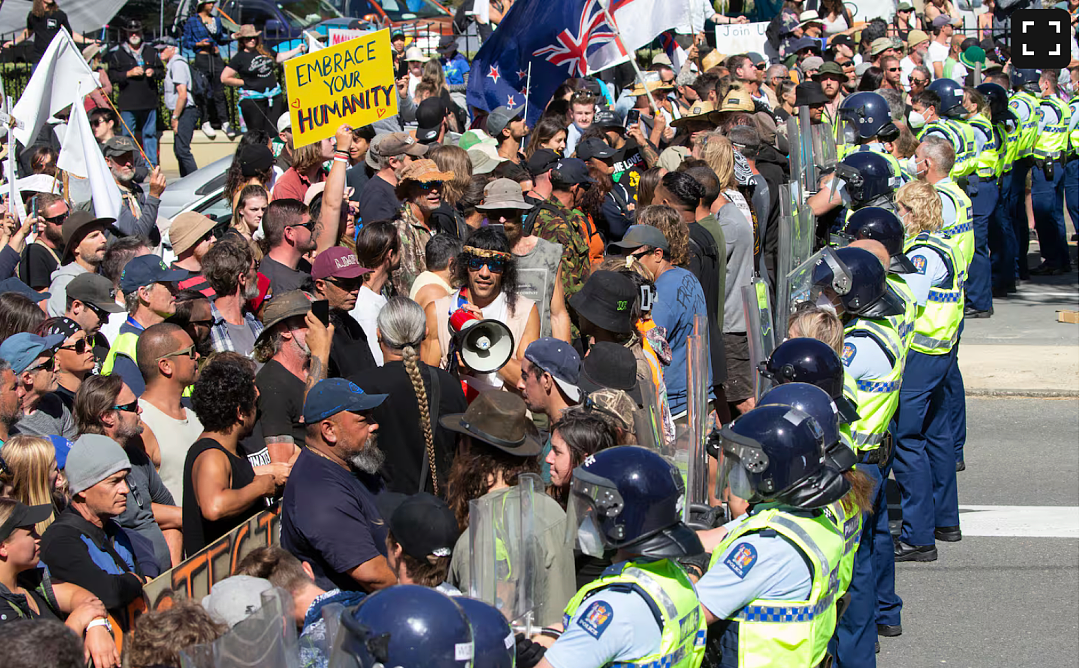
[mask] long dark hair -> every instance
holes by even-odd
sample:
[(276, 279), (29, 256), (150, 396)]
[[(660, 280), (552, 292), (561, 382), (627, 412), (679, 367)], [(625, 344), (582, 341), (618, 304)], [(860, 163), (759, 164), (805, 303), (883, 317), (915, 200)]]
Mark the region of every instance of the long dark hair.
[(46, 315), (37, 304), (23, 294), (12, 292), (0, 293), (0, 341), (20, 332), (34, 332), (45, 319)]
[(450, 470), (447, 486), (447, 502), (454, 515), (462, 532), (469, 527), (469, 502), (479, 498), (490, 491), (491, 480), (497, 479), (497, 474), (501, 474), (503, 482), (512, 487), (517, 485), (522, 474), (532, 473), (539, 474), (541, 469), (539, 459), (535, 457), (519, 457), (502, 451), (473, 439), (471, 446), (463, 449), (456, 456)]
[(882, 81), (884, 78), (884, 71), (880, 68), (876, 66), (871, 66), (863, 75), (860, 80), (857, 91), (877, 91), (881, 86)]
[(388, 254), (400, 249), (400, 239), (396, 228), (391, 221), (374, 221), (365, 224), (360, 230), (356, 243), (356, 252), (360, 266), (374, 270), (384, 262)]
[[(588, 456), (617, 445), (617, 436), (609, 423), (597, 414), (581, 406), (575, 406), (566, 410), (552, 428), (552, 433), (558, 433), (569, 449), (572, 461), (572, 468), (578, 467)], [(547, 492), (565, 507), (570, 486), (557, 487), (552, 484)]]
[(531, 157), (536, 150), (544, 143), (550, 140), (561, 131), (566, 131), (565, 115), (559, 116), (552, 116), (542, 116), (535, 126), (532, 130), (530, 140), (526, 149), (526, 157)]
[[(465, 242), (465, 246), (473, 247), (478, 249), (505, 253), (510, 256), (506, 262), (501, 276), (500, 289), (507, 299), (507, 306), (509, 315), (513, 316), (515, 303), (518, 292), (518, 282), (516, 260), (510, 250), (510, 245), (504, 232), (492, 226), (484, 226), (471, 233)], [(454, 269), (454, 285), (468, 286), (468, 279), (467, 252), (463, 250), (458, 256)]]

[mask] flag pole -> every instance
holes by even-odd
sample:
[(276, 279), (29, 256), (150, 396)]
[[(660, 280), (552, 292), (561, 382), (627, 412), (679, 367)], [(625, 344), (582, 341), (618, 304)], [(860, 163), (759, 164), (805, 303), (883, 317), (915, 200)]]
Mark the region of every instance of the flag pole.
[[(525, 110), (524, 115), (527, 120), (528, 113), (528, 104), (531, 91), (531, 76), (532, 62), (530, 59), (527, 69), (527, 74), (525, 94)], [(520, 150), (524, 151), (525, 145), (525, 139), (523, 136), (521, 143)]]
[(630, 64), (632, 65), (636, 78), (641, 85), (653, 111), (655, 116), (660, 115), (660, 110), (649, 90), (643, 74), (636, 60), (636, 52), (631, 53), (626, 48), (622, 41), (620, 31), (618, 26), (610, 12), (610, 8), (611, 0), (603, 5), (606, 19), (609, 24), (614, 27), (615, 39), (620, 50), (628, 55)]
[(128, 135), (136, 146), (149, 167), (153, 170), (154, 166), (149, 160), (142, 147), (131, 130), (127, 125), (123, 118), (122, 114), (116, 108), (109, 96), (103, 95), (104, 98), (120, 119), (123, 126), (128, 133)]

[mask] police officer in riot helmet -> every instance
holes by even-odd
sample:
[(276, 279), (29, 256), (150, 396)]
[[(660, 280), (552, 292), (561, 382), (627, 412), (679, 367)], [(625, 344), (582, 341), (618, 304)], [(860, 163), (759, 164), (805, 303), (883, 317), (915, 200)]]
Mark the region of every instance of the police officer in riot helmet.
[(463, 596), (453, 599), (467, 616), (473, 631), (473, 665), (477, 668), (483, 667), (498, 668), (514, 668), (516, 656), (514, 634), (505, 617), (500, 611), (488, 603), (475, 599)]
[(902, 223), (893, 211), (877, 207), (866, 207), (852, 213), (847, 222), (844, 233), (853, 240), (871, 239), (880, 242), (888, 252), (890, 260), (889, 272), (898, 274), (913, 273), (917, 270), (904, 252), (905, 231)]
[(614, 563), (600, 578), (582, 588), (565, 607), (566, 628), (538, 665), (542, 668), (599, 668), (613, 664), (654, 665), (694, 668), (700, 664), (704, 649), (705, 623), (693, 585), (675, 559), (701, 556), (705, 552), (696, 534), (680, 520), (685, 490), (679, 470), (653, 450), (634, 445), (599, 451), (573, 471), (568, 518), (577, 524), (578, 547), (586, 554), (600, 556), (607, 550), (616, 550)]
[(883, 96), (875, 92), (863, 91), (848, 96), (839, 104), (838, 115), (842, 122), (840, 130), (841, 135), (840, 140), (845, 144), (856, 145), (875, 140), (889, 143), (899, 137), (899, 129), (892, 121), (888, 103)]
[(903, 302), (895, 293), (888, 289), (885, 270), (880, 261), (870, 252), (859, 248), (840, 248), (815, 266), (812, 278), (813, 285), (822, 297), (830, 302), (843, 319), (844, 315), (873, 319), (885, 318), (902, 314), (906, 311)]
[(991, 120), (995, 124), (1000, 123), (1015, 122), (1016, 118), (1015, 114), (1008, 108), (1009, 102), (1008, 93), (1003, 87), (998, 84), (989, 82), (978, 85), (976, 89), (985, 96), (990, 106)]
[(817, 421), (799, 408), (774, 404), (760, 405), (721, 430), (722, 464), (717, 482), (733, 511), (742, 518), (729, 525), (729, 532), (713, 552), (708, 572), (697, 582), (697, 591), (710, 626), (707, 661), (724, 668), (742, 668), (750, 656), (757, 665), (817, 667), (825, 658), (827, 644), (835, 629), (835, 568), (844, 553), (844, 538), (821, 509), (843, 498), (851, 487), (840, 471), (826, 456), (823, 430)]
[(929, 84), (927, 89), (937, 94), (941, 101), (941, 107), (937, 110), (940, 116), (946, 118), (961, 118), (965, 112), (963, 105), (963, 86), (952, 79), (946, 78), (939, 78)]
[(828, 344), (813, 338), (799, 337), (786, 340), (776, 347), (768, 359), (763, 362), (759, 371), (765, 376), (779, 385), (790, 383), (804, 383), (814, 385), (825, 391), (837, 407), (841, 422), (854, 422), (860, 418), (851, 401), (844, 396), (844, 369), (839, 356)]
[(844, 183), (844, 188), (850, 199), (850, 208), (852, 212), (870, 205), (892, 209), (892, 195), (899, 183), (899, 178), (885, 156), (871, 152), (856, 152), (847, 156), (837, 165), (836, 174)]
[(819, 387), (808, 383), (793, 382), (776, 386), (761, 396), (756, 405), (762, 406), (773, 404), (784, 405), (799, 409), (815, 419), (823, 431), (823, 439), (827, 461), (842, 473), (851, 469), (856, 463), (856, 458), (852, 449), (841, 441), (839, 409), (828, 393)]
[(466, 668), (473, 663), (473, 628), (467, 615), (453, 599), (433, 589), (416, 585), (396, 585), (367, 596), (357, 607), (342, 614), (338, 633), (330, 660), (330, 668), (379, 668), (383, 666), (438, 668)]

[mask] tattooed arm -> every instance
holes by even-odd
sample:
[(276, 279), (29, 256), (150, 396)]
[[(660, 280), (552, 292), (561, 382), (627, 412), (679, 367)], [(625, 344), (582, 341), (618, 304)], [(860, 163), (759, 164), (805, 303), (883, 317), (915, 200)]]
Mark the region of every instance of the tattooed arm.
[(325, 326), (310, 310), (305, 316), (305, 322), (308, 327), (306, 342), (311, 353), (305, 386), (305, 400), (308, 393), (318, 382), (326, 378), (330, 351), (334, 329), (334, 325)]

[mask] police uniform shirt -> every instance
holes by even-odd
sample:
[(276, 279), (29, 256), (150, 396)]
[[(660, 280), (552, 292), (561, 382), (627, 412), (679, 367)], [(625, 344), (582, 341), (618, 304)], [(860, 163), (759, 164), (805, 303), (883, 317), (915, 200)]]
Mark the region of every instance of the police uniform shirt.
[(913, 249), (906, 254), (915, 267), (916, 272), (901, 275), (914, 295), (916, 304), (925, 307), (930, 289), (934, 287), (941, 287), (948, 278), (948, 269), (940, 254), (931, 248), (923, 246)]
[(1016, 115), (1018, 123), (1022, 125), (1029, 120), (1028, 107), (1015, 100), (1010, 100), (1009, 108)]
[(1038, 121), (1038, 132), (1043, 133), (1047, 127), (1056, 125), (1060, 120), (1056, 108), (1049, 104), (1040, 104), (1037, 111)]
[(661, 644), (661, 630), (648, 603), (637, 592), (602, 589), (593, 594), (580, 605), (563, 634), (544, 656), (554, 668), (598, 668), (615, 663), (632, 661), (658, 652)]
[(859, 380), (865, 378), (882, 378), (888, 375), (892, 370), (892, 364), (885, 352), (877, 341), (867, 336), (849, 336), (845, 338), (841, 357), (847, 371), (854, 379)]
[(812, 578), (809, 567), (799, 550), (786, 539), (772, 531), (745, 534), (735, 540), (696, 584), (699, 599), (704, 607), (715, 616), (721, 619), (729, 618), (756, 599), (782, 600), (804, 600), (810, 597)]
[(992, 140), (984, 134), (983, 128), (974, 124), (969, 124), (974, 133), (976, 153), (981, 153), (987, 143)]
[[(957, 224), (957, 212), (954, 204), (952, 198), (944, 193), (939, 191), (939, 196), (942, 203), (942, 220), (943, 218), (942, 230), (947, 230)], [(942, 183), (950, 179), (945, 178), (937, 183)]]

